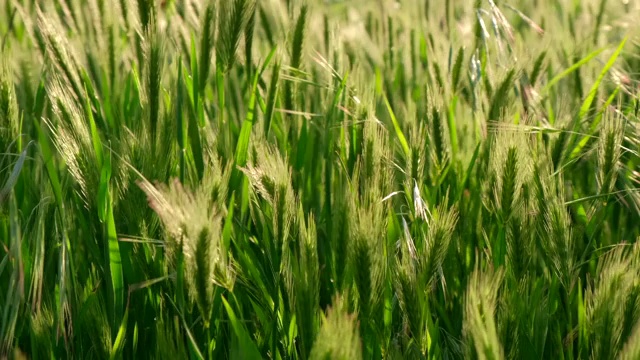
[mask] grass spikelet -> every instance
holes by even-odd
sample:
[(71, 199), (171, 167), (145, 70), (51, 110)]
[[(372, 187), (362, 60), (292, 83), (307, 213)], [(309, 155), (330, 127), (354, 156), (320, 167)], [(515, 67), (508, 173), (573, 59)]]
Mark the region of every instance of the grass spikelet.
[(417, 270), (411, 258), (403, 256), (401, 264), (397, 267), (395, 277), (395, 288), (398, 295), (399, 305), (403, 315), (403, 319), (408, 326), (409, 336), (418, 340), (422, 349), (425, 330), (424, 320), (428, 315), (426, 306), (423, 306), (425, 299), (425, 293), (424, 289), (418, 287), (419, 281), (417, 274)]
[(80, 106), (73, 96), (72, 92), (68, 85), (64, 85), (65, 78), (54, 78), (47, 85), (47, 90), (53, 109), (54, 119), (46, 120), (45, 123), (53, 135), (53, 141), (56, 148), (67, 165), (69, 173), (79, 186), (80, 194), (86, 206), (90, 208), (95, 202), (94, 191), (98, 190), (99, 176), (99, 170), (95, 151), (92, 144), (90, 132), (86, 123)]
[(254, 164), (249, 165), (241, 170), (248, 176), (250, 183), (255, 191), (266, 200), (273, 210), (272, 218), (273, 224), (272, 224), (275, 237), (278, 241), (287, 242), (289, 231), (296, 213), (295, 208), (295, 195), (292, 189), (290, 171), (285, 160), (275, 149), (260, 142), (257, 143), (253, 160)]
[(516, 179), (518, 175), (518, 155), (516, 147), (510, 147), (507, 151), (507, 157), (502, 174), (502, 187), (500, 203), (503, 218), (507, 221), (511, 216), (511, 211), (513, 210), (514, 200), (516, 193)]
[(129, 1), (131, 0), (119, 0), (119, 5), (121, 13), (121, 17), (123, 20), (126, 27), (128, 27), (128, 16), (129, 14), (128, 9)]
[[(350, 257), (355, 279), (354, 279), (356, 287), (358, 291), (358, 296), (359, 312), (364, 316), (369, 316), (370, 304), (373, 291), (373, 282), (372, 277), (375, 275), (373, 265), (372, 253), (366, 238), (359, 237), (354, 240), (353, 248)], [(363, 320), (368, 321), (365, 317)]]
[(429, 210), (428, 205), (422, 197), (417, 181), (414, 178), (413, 191), (413, 207), (416, 220), (417, 219), (421, 219), (429, 224), (429, 219), (431, 215)]
[(140, 188), (144, 191), (148, 198), (149, 204), (160, 218), (169, 236), (169, 245), (170, 256), (175, 257), (175, 252), (182, 248), (186, 265), (185, 270), (185, 278), (191, 298), (197, 303), (207, 327), (209, 323), (214, 285), (232, 290), (235, 276), (231, 264), (228, 249), (224, 249), (220, 240), (222, 210), (211, 204), (209, 196), (201, 190), (195, 193), (191, 193), (185, 190), (176, 179), (169, 186), (163, 185), (154, 186), (145, 180), (139, 183)]
[[(408, 331), (407, 335), (416, 340), (421, 353), (425, 353), (428, 346), (428, 322), (431, 315), (428, 304), (428, 298), (430, 294), (431, 287), (426, 283), (428, 275), (426, 273), (424, 263), (430, 260), (422, 260), (422, 257), (430, 255), (432, 253), (425, 253), (423, 249), (417, 250), (414, 243), (405, 220), (403, 218), (403, 225), (406, 241), (402, 243), (401, 248), (400, 258), (395, 267), (394, 278), (394, 286), (398, 297), (400, 308), (402, 312), (404, 322), (408, 327)], [(435, 252), (437, 249), (429, 249)]]
[(108, 26), (108, 55), (109, 53), (108, 60), (108, 76), (109, 81), (108, 83), (110, 88), (114, 87), (117, 75), (116, 70), (116, 56), (115, 31), (116, 27), (113, 25)]
[(425, 257), (420, 282), (428, 287), (432, 284), (440, 270), (448, 250), (458, 218), (458, 214), (456, 209), (449, 209), (443, 208), (448, 201), (444, 201), (442, 205), (435, 212), (433, 220), (429, 228), (422, 253)]
[(619, 164), (622, 151), (622, 145), (624, 121), (622, 117), (610, 114), (603, 119), (603, 124), (598, 143), (598, 169), (597, 178), (600, 188), (600, 194), (605, 194), (609, 193), (613, 190), (617, 176), (617, 172), (621, 164)]
[(159, 117), (161, 106), (160, 92), (164, 61), (163, 54), (163, 46), (157, 34), (154, 33), (148, 36), (149, 40), (146, 48), (148, 60), (147, 82), (149, 114), (149, 126), (151, 139), (155, 141), (158, 131)]
[(566, 124), (559, 135), (555, 140), (551, 151), (551, 155), (552, 161), (556, 169), (560, 169), (567, 155), (569, 145), (570, 132), (565, 129), (567, 129)]
[(519, 189), (516, 188), (517, 184), (518, 170), (517, 148), (511, 146), (507, 151), (506, 159), (502, 173), (502, 187), (500, 190), (500, 208), (503, 221), (508, 222), (511, 217), (517, 196), (518, 198)]
[(4, 151), (9, 149), (9, 145), (16, 139), (15, 137), (19, 135), (18, 106), (12, 78), (10, 75), (8, 65), (4, 60), (0, 65), (0, 119), (3, 119), (3, 123), (0, 127), (0, 149)]
[(347, 302), (344, 297), (339, 296), (334, 299), (332, 307), (328, 309), (317, 338), (313, 346), (309, 359), (314, 360), (330, 359), (343, 360), (357, 360), (363, 358), (362, 347), (357, 324), (357, 316), (354, 314), (349, 314), (347, 310)]
[(498, 292), (501, 286), (503, 275), (501, 270), (491, 270), (487, 272), (482, 272), (476, 269), (472, 275), (468, 286), (465, 299), (464, 326), (465, 337), (467, 342), (467, 356), (482, 359), (504, 359), (504, 355), (502, 347), (499, 340), (495, 315), (496, 307), (498, 303)]
[(251, 78), (253, 74), (253, 52), (256, 23), (257, 5), (255, 5), (250, 8), (250, 14), (249, 14), (244, 33), (245, 43), (245, 64), (247, 71), (247, 77)]
[(441, 112), (435, 107), (432, 109), (431, 124), (432, 122), (431, 137), (431, 142), (433, 145), (434, 152), (433, 155), (438, 165), (442, 168), (448, 160), (448, 154), (449, 156), (448, 147), (446, 141), (446, 131), (444, 123)]
[(336, 289), (343, 290), (346, 274), (348, 274), (349, 254), (352, 225), (351, 220), (349, 216), (351, 207), (350, 203), (353, 201), (351, 192), (346, 189), (344, 195), (337, 198), (332, 205), (333, 215), (332, 222), (333, 228), (331, 241), (332, 255), (332, 261), (336, 278)]
[(349, 254), (349, 268), (353, 274), (357, 295), (358, 310), (362, 334), (368, 334), (371, 328), (371, 317), (378, 311), (381, 299), (381, 292), (386, 271), (385, 261), (383, 257), (384, 249), (384, 236), (386, 221), (387, 202), (381, 202), (384, 196), (390, 193), (393, 179), (392, 169), (384, 160), (391, 157), (389, 148), (383, 128), (373, 121), (367, 121), (364, 126), (363, 133), (363, 154), (356, 167), (353, 182), (358, 189), (349, 205), (348, 211), (354, 215), (350, 223), (351, 228), (348, 232), (351, 236)]
[(640, 358), (640, 325), (636, 324), (632, 334), (627, 341), (620, 353), (618, 359), (623, 360), (631, 360), (635, 359)]
[(298, 246), (293, 252), (293, 257), (291, 258), (292, 284), (289, 288), (289, 296), (295, 311), (298, 328), (298, 334), (302, 355), (306, 356), (310, 353), (319, 327), (319, 277), (320, 273), (318, 261), (317, 244), (315, 222), (311, 216), (306, 222), (303, 221), (304, 217), (300, 208), (298, 220), (300, 222), (297, 242)]
[(64, 79), (64, 83), (68, 84), (73, 91), (76, 102), (83, 98), (83, 92), (80, 83), (78, 71), (78, 63), (75, 56), (71, 50), (67, 39), (63, 37), (64, 31), (60, 30), (59, 26), (56, 24), (38, 8), (37, 13), (38, 19), (36, 33), (43, 39), (46, 46), (47, 54), (51, 59), (53, 64), (59, 75)]
[(562, 181), (562, 174), (556, 174), (557, 180), (552, 180), (551, 171), (543, 166), (537, 166), (535, 174), (536, 197), (538, 201), (537, 207), (539, 213), (538, 234), (541, 238), (540, 243), (543, 247), (545, 256), (549, 259), (552, 270), (566, 288), (570, 288), (575, 283), (574, 252), (574, 244), (570, 217), (564, 205), (565, 190)]
[(222, 73), (226, 73), (234, 64), (236, 60), (236, 54), (242, 33), (249, 17), (253, 13), (253, 9), (256, 5), (255, 0), (234, 0), (232, 1), (223, 1), (220, 8), (217, 33), (218, 37), (216, 43), (216, 53), (217, 65)]
[(30, 339), (33, 345), (31, 352), (32, 357), (41, 356), (43, 357), (50, 356), (53, 350), (55, 334), (54, 333), (54, 316), (50, 309), (44, 306), (37, 312), (30, 315), (31, 316), (29, 324), (30, 332)]
[(383, 257), (384, 249), (384, 230), (386, 225), (384, 208), (380, 202), (381, 195), (376, 202), (367, 199), (365, 194), (365, 205), (358, 209), (354, 209), (357, 219), (353, 225), (350, 255), (350, 269), (354, 278), (354, 284), (357, 291), (357, 297), (358, 311), (360, 320), (361, 332), (366, 338), (371, 339), (375, 324), (375, 318), (380, 308), (382, 297), (383, 282), (386, 276), (386, 262)]
[(411, 155), (407, 165), (408, 165), (407, 173), (410, 174), (410, 179), (418, 180), (422, 183), (425, 178), (428, 178), (426, 171), (430, 169), (431, 162), (429, 158), (428, 145), (429, 138), (428, 127), (425, 123), (420, 123), (415, 126), (414, 131), (411, 131), (411, 137), (409, 140), (409, 144), (411, 144), (410, 153)]
[(628, 247), (619, 246), (604, 256), (598, 272), (599, 276), (588, 289), (585, 298), (589, 300), (586, 306), (587, 328), (591, 334), (590, 339), (592, 343), (592, 358), (616, 358), (624, 343), (623, 334), (627, 311), (626, 307), (630, 305), (636, 307), (635, 302), (629, 305), (628, 300), (631, 295), (640, 270), (634, 258), (638, 253), (638, 246), (634, 246), (634, 251), (629, 251)]
[[(377, 121), (367, 121), (364, 126), (362, 137), (363, 137), (363, 147), (361, 159), (361, 166), (359, 166), (359, 172), (358, 183), (363, 204), (371, 204), (378, 203), (385, 196), (391, 192), (390, 186), (393, 181), (393, 174), (387, 160), (392, 158), (391, 151), (391, 147), (388, 140), (388, 134), (385, 129)], [(365, 185), (370, 184), (370, 186)]]
[[(24, 288), (25, 281), (24, 276), (24, 261), (21, 251), (23, 240), (18, 217), (17, 206), (15, 195), (9, 197), (9, 220), (11, 224), (11, 231), (9, 235), (7, 254), (4, 258), (0, 270), (0, 276), (9, 279), (7, 283), (6, 293), (0, 299), (2, 302), (2, 316), (0, 324), (0, 354), (7, 353), (11, 348), (18, 324), (18, 316), (21, 302), (25, 295)], [(7, 260), (11, 260), (8, 267), (5, 266)], [(7, 274), (3, 271), (8, 269)]]
[(156, 11), (156, 0), (136, 0), (137, 2), (138, 13), (142, 27), (143, 29), (147, 30), (153, 22), (155, 22), (157, 18)]
[(11, 74), (9, 69), (9, 65), (4, 59), (0, 65), (0, 115), (2, 118), (11, 122), (15, 122), (18, 114), (15, 92)]
[(547, 51), (542, 51), (536, 59), (533, 66), (529, 77), (529, 81), (532, 86), (535, 85), (542, 71), (545, 66), (545, 59), (547, 55)]
[(212, 251), (209, 228), (203, 226), (200, 231), (196, 236), (194, 252), (193, 256), (195, 257), (193, 273), (194, 279), (194, 294), (202, 315), (205, 322), (205, 327), (209, 327), (208, 320), (211, 316), (211, 312), (213, 293), (213, 282), (211, 278), (212, 273), (211, 268)]
[(202, 26), (200, 42), (200, 50), (199, 69), (198, 73), (199, 79), (199, 90), (202, 95), (206, 86), (213, 54), (215, 35), (215, 1), (210, 0), (205, 10), (203, 18), (201, 22)]
[(511, 131), (498, 126), (496, 130), (497, 131), (496, 140), (492, 149), (494, 153), (490, 160), (490, 170), (496, 177), (496, 182), (492, 185), (488, 183), (486, 184), (492, 187), (493, 197), (492, 201), (493, 208), (496, 212), (501, 222), (507, 224), (513, 215), (519, 215), (522, 205), (522, 190), (527, 180), (531, 175), (531, 160), (528, 154), (530, 146), (526, 136), (521, 130), (517, 129)]
[[(303, 5), (300, 10), (293, 33), (290, 66), (291, 64), (292, 69), (301, 70), (301, 63), (304, 45), (304, 41), (307, 18), (307, 6)], [(294, 103), (296, 99), (296, 88), (297, 84), (289, 82), (285, 85), (284, 93), (285, 109), (294, 110)]]
[(462, 66), (464, 59), (464, 48), (460, 48), (456, 57), (455, 63), (451, 71), (452, 92), (455, 93), (458, 91), (460, 77)]
[(308, 9), (307, 5), (303, 5), (300, 10), (296, 23), (293, 35), (292, 45), (291, 62), (291, 66), (295, 69), (299, 69), (302, 62), (302, 56), (303, 52)]
[(498, 121), (502, 119), (502, 112), (504, 108), (508, 105), (508, 94), (512, 87), (516, 72), (513, 68), (506, 75), (504, 79), (498, 88), (493, 95), (487, 119), (491, 121)]

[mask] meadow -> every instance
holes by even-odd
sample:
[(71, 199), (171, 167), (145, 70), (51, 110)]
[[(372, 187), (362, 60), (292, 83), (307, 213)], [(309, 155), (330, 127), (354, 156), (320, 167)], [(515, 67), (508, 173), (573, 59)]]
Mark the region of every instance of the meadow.
[(640, 43), (640, 4), (632, 0), (433, 0), (162, 0), (0, 0), (0, 359), (640, 359)]

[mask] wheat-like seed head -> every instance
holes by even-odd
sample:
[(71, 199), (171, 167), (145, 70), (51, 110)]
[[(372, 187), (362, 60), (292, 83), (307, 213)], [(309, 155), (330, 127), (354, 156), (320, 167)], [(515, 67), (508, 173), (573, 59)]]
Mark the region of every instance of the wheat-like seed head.
[(487, 272), (482, 272), (476, 268), (471, 278), (466, 292), (464, 325), (469, 357), (475, 352), (475, 356), (480, 359), (504, 359), (503, 349), (498, 337), (495, 313), (498, 297), (498, 292), (502, 282), (503, 276), (502, 270), (491, 270)]
[(207, 325), (211, 314), (211, 310), (214, 286), (232, 289), (235, 275), (227, 249), (223, 248), (221, 241), (222, 221), (223, 213), (218, 204), (212, 204), (209, 196), (201, 190), (194, 193), (187, 191), (176, 179), (168, 185), (161, 185), (153, 186), (147, 180), (139, 182), (139, 186), (147, 195), (150, 205), (162, 221), (169, 235), (170, 247), (169, 252), (182, 251), (185, 259), (185, 278), (191, 298), (197, 303)]
[(362, 359), (362, 346), (358, 328), (357, 315), (348, 313), (347, 302), (344, 296), (335, 296), (332, 307), (328, 309), (326, 315), (323, 319), (323, 323), (310, 355), (309, 359), (316, 360), (325, 359), (329, 358), (339, 360)]

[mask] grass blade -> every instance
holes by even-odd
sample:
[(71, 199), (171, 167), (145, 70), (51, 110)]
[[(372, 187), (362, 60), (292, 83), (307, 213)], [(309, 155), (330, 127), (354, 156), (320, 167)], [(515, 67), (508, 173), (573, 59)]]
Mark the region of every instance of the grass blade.
[(244, 325), (242, 323), (237, 317), (233, 309), (224, 297), (221, 297), (228, 316), (233, 331), (239, 340), (240, 342), (240, 349), (242, 349), (243, 355), (248, 359), (261, 359), (262, 357), (258, 349), (253, 341), (252, 341), (250, 336)]
[(384, 95), (384, 101), (395, 130), (398, 139), (402, 148), (404, 154), (407, 159), (411, 158), (410, 157), (410, 148), (398, 121), (389, 102), (388, 98)]
[(597, 49), (586, 56), (561, 73), (557, 75), (547, 82), (547, 83), (541, 92), (545, 94), (557, 83), (561, 80), (570, 75), (584, 65), (600, 54), (604, 49)]
[(582, 104), (580, 108), (579, 114), (579, 118), (582, 119), (588, 112), (591, 106), (602, 81), (610, 69), (614, 64), (624, 47), (627, 41), (627, 37), (625, 37), (611, 56), (607, 62), (594, 83), (590, 89), (586, 98)]

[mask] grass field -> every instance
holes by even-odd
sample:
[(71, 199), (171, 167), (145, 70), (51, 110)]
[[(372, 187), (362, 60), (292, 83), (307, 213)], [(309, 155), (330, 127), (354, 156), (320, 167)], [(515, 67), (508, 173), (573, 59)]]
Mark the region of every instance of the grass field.
[(2, 0), (0, 8), (0, 358), (14, 359), (259, 359), (640, 359), (640, 66), (640, 4), (632, 0), (534, 0), (526, 1), (456, 0), (325, 0)]

